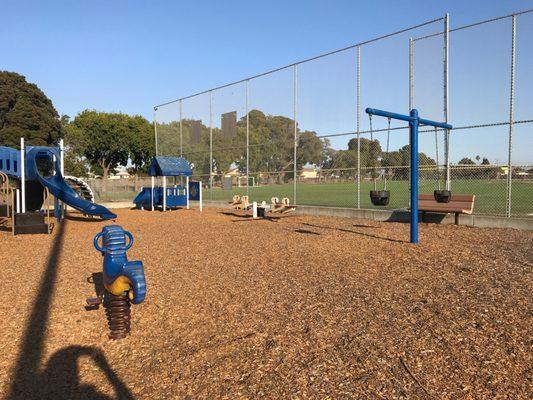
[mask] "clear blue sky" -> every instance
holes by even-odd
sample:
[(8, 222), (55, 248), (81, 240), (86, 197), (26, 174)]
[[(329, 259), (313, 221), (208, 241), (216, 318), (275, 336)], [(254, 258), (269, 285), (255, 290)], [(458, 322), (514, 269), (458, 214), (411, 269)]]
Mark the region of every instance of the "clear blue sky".
[(398, 0), (377, 2), (347, 1), (175, 1), (23, 1), (3, 0), (2, 5), (2, 22), (0, 26), (1, 59), (0, 69), (19, 72), (44, 90), (61, 114), (75, 115), (85, 108), (141, 114), (151, 119), (153, 105), (270, 69), (441, 16), (448, 11), (451, 15), (452, 27), (532, 7), (532, 1), (505, 0), (448, 1)]

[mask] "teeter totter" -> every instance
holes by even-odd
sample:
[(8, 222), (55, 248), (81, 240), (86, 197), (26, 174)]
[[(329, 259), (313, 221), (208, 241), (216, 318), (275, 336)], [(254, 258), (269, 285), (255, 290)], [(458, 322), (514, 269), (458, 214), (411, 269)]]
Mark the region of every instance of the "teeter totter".
[(241, 210), (253, 210), (253, 214), (254, 218), (260, 217), (262, 218), (266, 217), (266, 213), (279, 214), (286, 214), (296, 210), (296, 206), (290, 204), (289, 198), (285, 197), (280, 201), (278, 197), (272, 197), (270, 206), (264, 201), (260, 203), (255, 202), (251, 204), (248, 196), (244, 195), (245, 196), (234, 195), (229, 203), (231, 208)]
[(280, 201), (278, 197), (272, 197), (271, 200), (270, 212), (273, 213), (278, 213), (283, 214), (291, 212), (296, 210), (296, 206), (294, 205), (290, 205), (290, 201), (289, 198), (285, 197)]
[(250, 208), (249, 197), (245, 195), (242, 196), (242, 197), (238, 195), (234, 195), (232, 199), (229, 203), (232, 208), (237, 209), (245, 210)]

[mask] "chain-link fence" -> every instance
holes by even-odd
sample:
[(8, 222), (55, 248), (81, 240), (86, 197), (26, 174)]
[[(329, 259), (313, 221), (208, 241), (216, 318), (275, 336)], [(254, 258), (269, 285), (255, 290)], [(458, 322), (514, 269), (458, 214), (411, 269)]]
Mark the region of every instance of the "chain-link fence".
[[(388, 209), (408, 207), (409, 189), (409, 155), (408, 128), (400, 122), (375, 117), (371, 125), (363, 110), (372, 107), (405, 113), (408, 109), (417, 108), (424, 118), (452, 123), (455, 128), (449, 132), (422, 128), (420, 136), (420, 193), (431, 193), (434, 189), (450, 187), (454, 194), (476, 194), (475, 213), (514, 216), (532, 216), (533, 175), (531, 153), (533, 138), (533, 9), (460, 27), (450, 27), (450, 17), (446, 16), (249, 78), (160, 105), (154, 108), (154, 122), (158, 155), (182, 155), (193, 163), (195, 176), (207, 184), (206, 199), (228, 200), (235, 194), (248, 194), (252, 200), (269, 201), (271, 197), (289, 197), (293, 204), (364, 208), (373, 208), (369, 195), (370, 189), (386, 187), (392, 193)], [(104, 196), (120, 197), (122, 183), (113, 183)]]

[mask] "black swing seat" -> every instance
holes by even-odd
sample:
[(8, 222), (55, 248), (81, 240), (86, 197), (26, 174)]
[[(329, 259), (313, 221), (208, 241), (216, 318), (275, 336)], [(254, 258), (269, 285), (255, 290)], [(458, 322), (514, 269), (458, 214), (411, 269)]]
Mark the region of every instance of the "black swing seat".
[(388, 190), (371, 190), (370, 192), (370, 196), (372, 204), (376, 206), (385, 206), (389, 204), (390, 196), (390, 191)]
[(449, 203), (449, 202), (451, 199), (452, 195), (450, 190), (435, 190), (434, 192), (434, 196), (435, 200), (439, 203)]

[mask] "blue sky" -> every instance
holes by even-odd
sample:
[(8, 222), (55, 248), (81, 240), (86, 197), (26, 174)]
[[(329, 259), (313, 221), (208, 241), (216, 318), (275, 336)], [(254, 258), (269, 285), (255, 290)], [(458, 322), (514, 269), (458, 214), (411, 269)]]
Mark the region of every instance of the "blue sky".
[[(380, 2), (332, 1), (92, 1), (21, 1), (3, 0), (0, 39), (2, 54), (0, 69), (19, 72), (41, 87), (52, 100), (60, 113), (74, 116), (85, 108), (141, 114), (151, 119), (153, 105), (267, 70), (441, 16), (448, 11), (451, 15), (452, 27), (532, 7), (533, 2), (512, 0), (448, 1), (384, 1)], [(323, 130), (334, 133), (346, 127), (333, 123), (323, 122)], [(432, 48), (420, 50), (430, 55), (439, 53), (437, 44)], [(494, 62), (494, 68), (504, 68), (506, 58)], [(501, 119), (482, 115), (475, 118)], [(496, 153), (495, 148), (487, 148), (487, 153)], [(429, 72), (427, 80), (436, 80)], [(438, 109), (439, 104), (429, 106)]]

